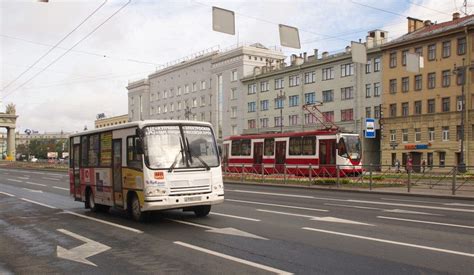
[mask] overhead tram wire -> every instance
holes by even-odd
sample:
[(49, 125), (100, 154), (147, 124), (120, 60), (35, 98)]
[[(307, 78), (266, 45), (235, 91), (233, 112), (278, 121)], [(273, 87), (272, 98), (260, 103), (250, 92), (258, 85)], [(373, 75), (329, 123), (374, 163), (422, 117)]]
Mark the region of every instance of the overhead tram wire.
[(132, 0), (128, 0), (125, 4), (118, 9), (97, 26), (90, 32), (85, 36), (77, 42), (64, 53), (51, 62), (44, 68), (19, 86), (12, 90), (10, 92), (3, 96), (4, 99), (23, 87), (38, 76), (47, 69), (58, 61), (78, 45), (82, 42), (88, 38), (113, 17), (128, 5), (130, 4)]
[(407, 1), (410, 3), (417, 6), (433, 11), (437, 12), (438, 13), (447, 15), (451, 16), (451, 14), (441, 11), (428, 7), (427, 7), (423, 5), (421, 5), (412, 1)]
[(100, 5), (74, 28), (65, 36), (61, 39), (54, 45), (44, 54), (39, 58), (31, 65), (24, 71), (16, 77), (5, 86), (1, 90), (4, 91), (15, 82), (19, 79), (25, 74), (29, 71), (44, 58), (55, 49), (65, 40), (80, 27), (87, 21), (95, 14), (106, 4), (108, 0), (104, 0), (104, 2)]

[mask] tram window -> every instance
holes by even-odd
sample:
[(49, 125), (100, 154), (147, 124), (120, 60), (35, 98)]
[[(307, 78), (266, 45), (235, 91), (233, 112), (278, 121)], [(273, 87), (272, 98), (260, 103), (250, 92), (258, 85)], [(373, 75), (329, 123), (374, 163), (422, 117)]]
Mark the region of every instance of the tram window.
[(142, 169), (142, 165), (141, 154), (137, 153), (136, 145), (138, 137), (134, 136), (132, 136), (127, 138), (127, 165), (132, 168)]
[(244, 156), (250, 156), (251, 152), (251, 141), (250, 139), (246, 139), (241, 141), (241, 155)]
[(88, 136), (82, 136), (81, 139), (81, 167), (87, 167), (88, 165)]
[(110, 167), (112, 163), (112, 132), (106, 132), (100, 134), (100, 166), (103, 167)]
[(302, 152), (303, 150), (303, 155), (315, 155), (315, 149), (316, 145), (315, 140), (316, 140), (314, 136), (305, 136), (307, 137), (303, 137), (303, 147)]
[(235, 156), (239, 156), (240, 154), (240, 140), (233, 140), (232, 143), (231, 151), (231, 155)]
[(289, 141), (289, 155), (301, 155), (302, 153), (302, 138), (300, 137), (291, 137)]
[(88, 162), (89, 166), (94, 167), (98, 166), (99, 162), (99, 134), (94, 134), (96, 135), (92, 135), (89, 137), (88, 156)]
[(264, 140), (264, 155), (267, 156), (273, 156), (274, 154), (274, 138), (268, 138)]

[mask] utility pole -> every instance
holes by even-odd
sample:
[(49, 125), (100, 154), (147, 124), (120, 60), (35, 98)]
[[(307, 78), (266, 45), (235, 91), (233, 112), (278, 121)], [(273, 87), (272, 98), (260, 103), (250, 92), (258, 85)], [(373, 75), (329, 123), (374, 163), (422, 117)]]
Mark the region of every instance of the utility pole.
[(284, 103), (283, 101), (286, 97), (284, 92), (282, 91), (284, 90), (280, 90), (280, 92), (278, 96), (276, 97), (277, 101), (277, 102), (281, 102), (280, 111), (280, 133), (283, 133), (283, 109)]
[(27, 133), (27, 139), (26, 143), (27, 147), (27, 161), (30, 161), (30, 136), (32, 132), (30, 129), (27, 129), (23, 132), (25, 132), (26, 135)]

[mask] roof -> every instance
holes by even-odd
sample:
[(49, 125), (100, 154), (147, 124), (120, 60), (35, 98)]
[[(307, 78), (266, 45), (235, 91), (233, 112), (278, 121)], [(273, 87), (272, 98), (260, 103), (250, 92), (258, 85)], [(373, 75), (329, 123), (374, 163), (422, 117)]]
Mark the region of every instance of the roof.
[(449, 31), (467, 26), (471, 26), (474, 25), (474, 15), (469, 15), (461, 18), (444, 22), (423, 27), (415, 31), (406, 34), (385, 44), (385, 47), (389, 47), (400, 43), (412, 40), (431, 36)]

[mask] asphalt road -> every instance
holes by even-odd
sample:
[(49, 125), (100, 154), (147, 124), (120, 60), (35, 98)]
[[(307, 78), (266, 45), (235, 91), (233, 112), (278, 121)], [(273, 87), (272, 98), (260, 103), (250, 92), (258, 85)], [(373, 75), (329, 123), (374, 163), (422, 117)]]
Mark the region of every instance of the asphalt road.
[[(367, 194), (231, 184), (226, 185), (226, 203), (214, 207), (209, 217), (197, 218), (191, 213), (176, 210), (155, 214), (149, 223), (137, 223), (127, 219), (122, 212), (112, 210), (108, 213), (91, 213), (69, 196), (67, 174), (27, 170), (0, 169), (0, 273), (120, 273), (241, 274), (245, 273), (260, 274), (281, 273), (310, 274), (474, 274), (474, 201), (412, 197), (391, 195)], [(70, 260), (78, 253), (90, 256)]]

